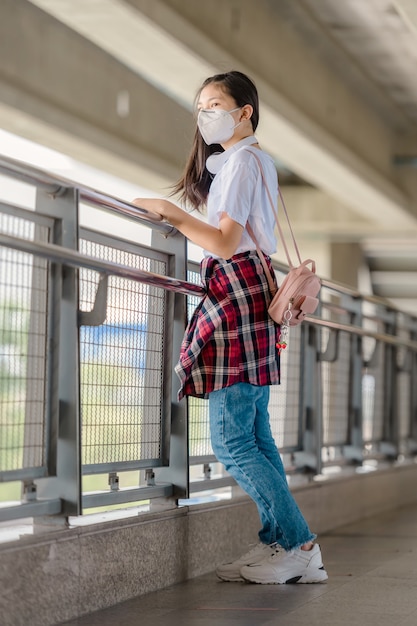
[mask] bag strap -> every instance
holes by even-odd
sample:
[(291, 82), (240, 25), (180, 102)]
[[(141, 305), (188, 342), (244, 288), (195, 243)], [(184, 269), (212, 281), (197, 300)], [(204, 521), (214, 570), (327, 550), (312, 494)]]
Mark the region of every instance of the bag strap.
[[(250, 151), (257, 161), (259, 166), (263, 183), (265, 187), (278, 229), (281, 241), (285, 251), (289, 267), (293, 268), (294, 266), (291, 260), (282, 229), (279, 222), (277, 209), (276, 205), (273, 201), (270, 191), (267, 185), (261, 161), (255, 151), (256, 149), (252, 150), (250, 146), (245, 148)], [(302, 263), (301, 257), (298, 246), (296, 242), (289, 217), (281, 190), (279, 188), (279, 194), (284, 210), (295, 250), (300, 264)], [(250, 235), (255, 243), (259, 254), (259, 247), (257, 241), (253, 236), (253, 232), (248, 223), (247, 228)]]
[(270, 292), (273, 297), (277, 290), (277, 288), (273, 280), (270, 268), (268, 266), (264, 255), (258, 244), (257, 240), (251, 226), (247, 222), (246, 227), (250, 236), (255, 243), (257, 252), (262, 264), (268, 283)]

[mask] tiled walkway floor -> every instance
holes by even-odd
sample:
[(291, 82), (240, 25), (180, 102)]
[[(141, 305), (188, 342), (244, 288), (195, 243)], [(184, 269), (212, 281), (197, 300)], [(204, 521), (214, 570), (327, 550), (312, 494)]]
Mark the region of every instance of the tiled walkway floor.
[(326, 584), (276, 586), (241, 583), (225, 583), (218, 580), (214, 573), (129, 601), (109, 609), (67, 623), (67, 626), (351, 626), (417, 626), (417, 505), (341, 528), (320, 538), (324, 562), (330, 578)]

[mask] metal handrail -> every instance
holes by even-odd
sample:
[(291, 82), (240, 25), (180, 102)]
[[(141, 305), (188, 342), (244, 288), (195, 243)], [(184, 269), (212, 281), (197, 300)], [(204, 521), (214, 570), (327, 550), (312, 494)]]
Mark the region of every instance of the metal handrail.
[(202, 296), (204, 292), (202, 287), (185, 281), (162, 275), (99, 259), (99, 258), (87, 256), (76, 251), (70, 250), (54, 244), (46, 244), (17, 238), (12, 236), (0, 234), (0, 245), (24, 252), (37, 255), (41, 257), (57, 263), (64, 264), (76, 268), (84, 268), (106, 274), (139, 281), (150, 285), (164, 288), (168, 290), (188, 295), (197, 295)]
[(7, 157), (0, 156), (0, 172), (23, 182), (31, 184), (43, 190), (52, 196), (62, 195), (69, 189), (73, 188), (78, 190), (81, 201), (124, 216), (135, 219), (147, 225), (151, 225), (153, 230), (160, 232), (166, 237), (173, 235), (177, 232), (176, 228), (166, 222), (159, 216), (149, 211), (110, 195), (63, 177), (47, 173), (45, 171), (18, 160)]
[[(150, 285), (191, 296), (203, 296), (205, 292), (201, 286), (189, 282), (111, 262), (102, 260), (96, 257), (91, 257), (69, 249), (53, 244), (40, 243), (11, 236), (0, 234), (0, 245), (24, 252), (37, 255), (54, 262), (67, 265), (76, 268), (84, 268), (106, 274), (134, 280)], [(386, 334), (365, 329), (361, 327), (349, 324), (345, 324), (312, 316), (306, 316), (306, 322), (338, 331), (342, 331), (361, 336), (371, 337), (379, 341), (393, 345), (400, 345), (417, 352), (417, 342)]]
[(373, 338), (379, 341), (393, 345), (399, 345), (417, 352), (417, 343), (416, 341), (404, 339), (398, 336), (390, 335), (383, 333), (377, 332), (353, 325), (336, 322), (312, 316), (306, 316), (305, 321), (321, 326), (329, 328), (333, 330), (346, 332), (351, 334), (355, 334), (360, 336)]
[[(162, 220), (160, 216), (130, 203), (71, 180), (52, 174), (21, 161), (0, 155), (0, 171), (21, 181), (35, 185), (43, 189), (52, 196), (64, 193), (67, 189), (74, 188), (78, 190), (81, 201), (138, 221), (149, 226), (166, 237), (172, 236), (178, 232), (174, 226)], [(381, 305), (395, 312), (402, 312), (395, 305), (383, 298), (376, 296), (362, 294), (357, 290), (347, 285), (328, 279), (321, 279), (322, 286), (353, 298), (360, 298), (362, 301)], [(274, 261), (273, 266), (279, 271), (288, 273), (288, 266), (281, 262)]]

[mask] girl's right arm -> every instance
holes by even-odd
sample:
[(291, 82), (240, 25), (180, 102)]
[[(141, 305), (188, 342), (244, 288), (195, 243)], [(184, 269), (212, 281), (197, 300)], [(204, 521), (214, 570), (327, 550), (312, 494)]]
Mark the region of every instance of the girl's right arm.
[(144, 209), (157, 214), (167, 221), (180, 231), (189, 240), (221, 258), (228, 259), (234, 254), (240, 242), (243, 230), (242, 226), (233, 220), (225, 213), (222, 214), (218, 228), (210, 225), (194, 217), (170, 201), (162, 199), (136, 198), (132, 203)]

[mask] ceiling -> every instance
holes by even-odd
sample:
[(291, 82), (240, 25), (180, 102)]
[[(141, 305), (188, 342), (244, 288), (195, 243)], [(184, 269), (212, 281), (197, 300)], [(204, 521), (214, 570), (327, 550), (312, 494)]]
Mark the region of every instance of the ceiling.
[[(3, 36), (9, 59), (0, 61), (0, 125), (73, 155), (110, 172), (159, 190), (177, 178), (192, 134), (194, 93), (206, 76), (232, 68), (242, 69), (255, 79), (261, 98), (261, 123), (258, 136), (264, 148), (274, 155), (287, 202), (296, 209), (296, 232), (315, 242), (352, 242), (360, 246), (371, 277), (373, 293), (392, 299), (398, 307), (415, 311), (417, 291), (417, 0), (408, 0), (242, 0), (152, 0), (29, 0), (14, 4), (13, 0), (3, 0)], [(11, 37), (12, 28), (25, 30), (18, 48)], [(26, 45), (26, 64), (22, 61)]]

